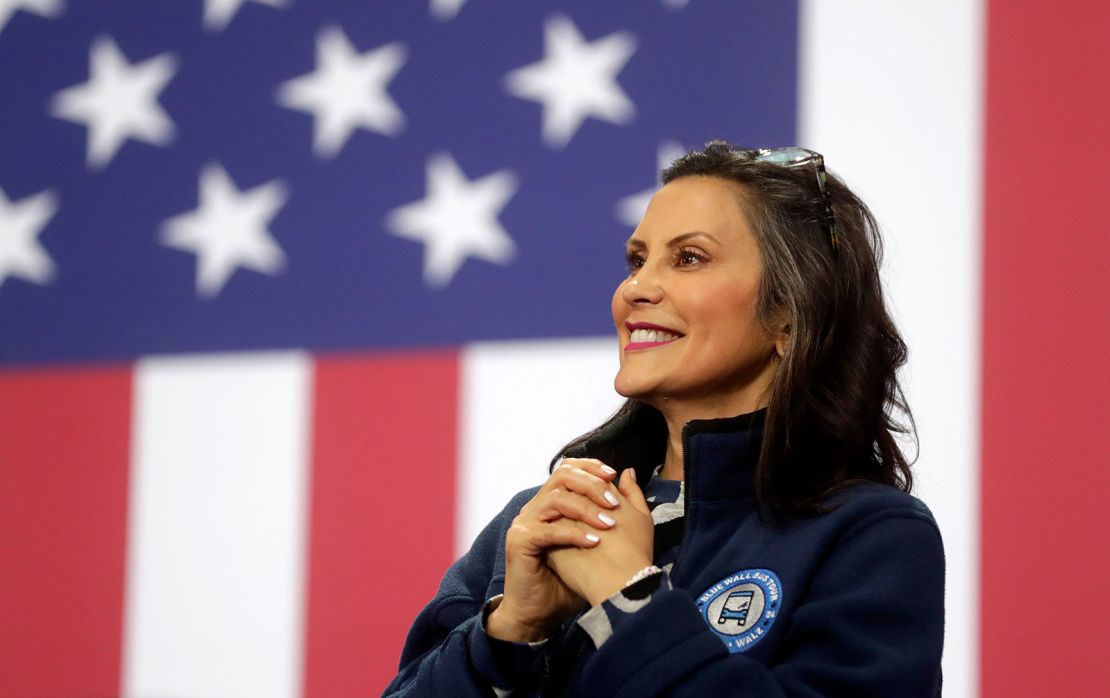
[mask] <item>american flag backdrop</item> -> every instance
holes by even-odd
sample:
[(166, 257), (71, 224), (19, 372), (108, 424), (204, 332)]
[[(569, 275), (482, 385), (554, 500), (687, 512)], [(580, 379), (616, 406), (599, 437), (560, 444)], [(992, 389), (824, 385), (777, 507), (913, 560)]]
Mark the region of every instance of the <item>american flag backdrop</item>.
[(661, 164), (715, 136), (748, 145), (812, 147), (875, 208), (888, 242), (884, 281), (912, 353), (904, 379), (920, 432), (917, 492), (938, 515), (948, 554), (946, 696), (1110, 695), (1105, 632), (1110, 620), (1110, 523), (1100, 502), (1109, 491), (1110, 287), (1108, 280), (1110, 6), (1091, 0), (1055, 3), (645, 0), (633, 3), (484, 0), (0, 0), (0, 696), (338, 696), (378, 694), (394, 673), (406, 629), (450, 563), (513, 492), (541, 481), (558, 446), (604, 419), (620, 402), (610, 386), (617, 361), (607, 303), (623, 272), (623, 243), (647, 203)]

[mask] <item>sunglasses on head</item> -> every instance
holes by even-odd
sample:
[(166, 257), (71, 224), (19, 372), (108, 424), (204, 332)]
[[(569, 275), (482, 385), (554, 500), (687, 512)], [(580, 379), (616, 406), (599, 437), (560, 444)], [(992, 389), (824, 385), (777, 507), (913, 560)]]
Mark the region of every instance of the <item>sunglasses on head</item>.
[(828, 238), (835, 258), (839, 249), (839, 235), (827, 185), (827, 180), (823, 157), (820, 153), (800, 147), (787, 147), (770, 149), (752, 149), (741, 152), (755, 161), (767, 162), (787, 167), (795, 167), (813, 165), (815, 170), (818, 186), (825, 205), (825, 220), (821, 221)]

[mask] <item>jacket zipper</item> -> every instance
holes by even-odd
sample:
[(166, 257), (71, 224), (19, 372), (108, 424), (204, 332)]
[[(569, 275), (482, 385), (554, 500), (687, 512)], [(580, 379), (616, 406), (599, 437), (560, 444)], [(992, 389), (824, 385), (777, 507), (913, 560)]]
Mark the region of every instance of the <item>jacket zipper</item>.
[(683, 516), (684, 525), (682, 539), (679, 544), (674, 563), (671, 568), (670, 575), (672, 579), (676, 577), (678, 568), (682, 560), (682, 554), (690, 533), (690, 527), (689, 509), (692, 498), (690, 470), (690, 463), (687, 457), (689, 437), (689, 422), (683, 425), (681, 433), (684, 489), (683, 507), (684, 511)]

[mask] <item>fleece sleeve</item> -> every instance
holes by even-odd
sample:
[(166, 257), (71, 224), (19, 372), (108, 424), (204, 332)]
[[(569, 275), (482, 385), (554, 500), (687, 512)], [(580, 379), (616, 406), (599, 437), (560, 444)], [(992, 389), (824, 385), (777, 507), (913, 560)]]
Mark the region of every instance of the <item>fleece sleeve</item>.
[(669, 579), (665, 571), (657, 571), (617, 592), (600, 604), (592, 607), (577, 619), (576, 623), (591, 639), (595, 648), (599, 648), (613, 635), (615, 628), (626, 622), (629, 615), (649, 605), (654, 596), (671, 589)]
[(740, 653), (731, 653), (704, 621), (690, 592), (661, 583), (642, 608), (612, 617), (612, 633), (584, 666), (579, 683), (585, 696), (689, 696), (722, 695), (766, 698), (780, 696), (939, 696), (943, 622), (944, 557), (939, 533), (932, 521), (917, 516), (886, 514), (858, 523), (821, 566), (804, 598), (787, 618), (781, 652), (771, 666)]
[(486, 604), (485, 594), (494, 580), (503, 574), (499, 554), (509, 522), (534, 492), (528, 490), (518, 495), (481, 533), (470, 550), (447, 571), (434, 598), (418, 615), (411, 628), (403, 648), (398, 674), (384, 691), (383, 696), (394, 697), (441, 696), (449, 695), (463, 697), (500, 695), (526, 674), (539, 652), (535, 646), (505, 642), (493, 639), (485, 632), (483, 608)]

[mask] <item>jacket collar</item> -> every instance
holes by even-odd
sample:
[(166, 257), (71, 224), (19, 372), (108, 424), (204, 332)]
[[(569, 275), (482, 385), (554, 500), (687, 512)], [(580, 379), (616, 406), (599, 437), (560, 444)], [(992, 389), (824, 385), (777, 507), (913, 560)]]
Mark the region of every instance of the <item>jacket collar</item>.
[(684, 426), (682, 436), (687, 499), (699, 501), (732, 500), (751, 496), (754, 491), (755, 470), (760, 453), (766, 408), (730, 418), (691, 421)]

